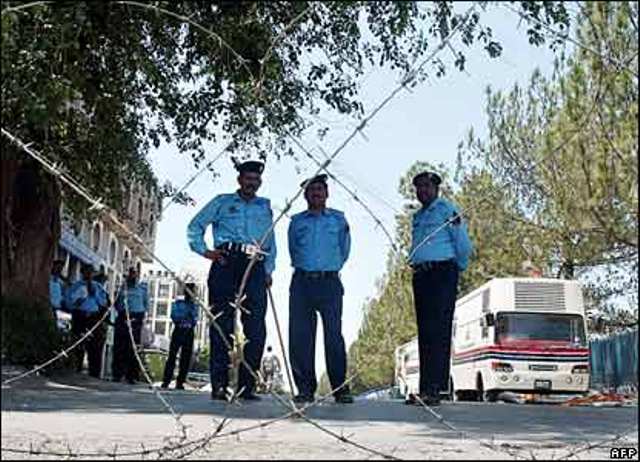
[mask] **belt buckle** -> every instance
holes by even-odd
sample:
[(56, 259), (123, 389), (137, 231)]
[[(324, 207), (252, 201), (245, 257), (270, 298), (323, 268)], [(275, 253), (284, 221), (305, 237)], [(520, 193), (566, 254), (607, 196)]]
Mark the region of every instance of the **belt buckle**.
[(243, 252), (247, 255), (251, 257), (252, 257), (257, 254), (257, 260), (263, 260), (264, 256), (260, 251), (260, 247), (252, 244), (245, 244), (241, 247), (243, 247)]

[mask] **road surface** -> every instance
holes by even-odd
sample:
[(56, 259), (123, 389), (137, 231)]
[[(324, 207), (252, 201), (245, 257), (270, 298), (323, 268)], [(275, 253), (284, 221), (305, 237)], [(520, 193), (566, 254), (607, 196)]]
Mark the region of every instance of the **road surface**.
[[(421, 407), (404, 405), (402, 401), (357, 401), (352, 405), (338, 405), (332, 402), (323, 403), (306, 411), (307, 417), (335, 435), (330, 435), (299, 417), (272, 421), (288, 410), (272, 396), (258, 402), (232, 404), (210, 401), (208, 394), (195, 391), (170, 391), (164, 394), (189, 428), (187, 437), (191, 440), (213, 431), (225, 416), (231, 419), (221, 432), (221, 436), (196, 452), (194, 443), (187, 447), (195, 450), (188, 458), (262, 459), (353, 459), (393, 457), (404, 459), (523, 459), (539, 458), (608, 459), (611, 447), (638, 447), (637, 407), (611, 408), (577, 407), (568, 408), (557, 405), (524, 405), (500, 403), (444, 403), (437, 409), (438, 417)], [(175, 422), (154, 394), (146, 386), (109, 383), (78, 375), (57, 378), (33, 377), (2, 387), (2, 459), (48, 458), (11, 452), (6, 449), (39, 450), (77, 454), (99, 451), (105, 453), (147, 450), (168, 445), (166, 438), (177, 435)], [(608, 440), (626, 431), (629, 436), (614, 442)], [(603, 442), (601, 447), (585, 450), (586, 445)], [(258, 424), (265, 426), (249, 431), (241, 430)], [(148, 458), (158, 458), (158, 453), (151, 453)], [(367, 447), (357, 447), (349, 442)]]

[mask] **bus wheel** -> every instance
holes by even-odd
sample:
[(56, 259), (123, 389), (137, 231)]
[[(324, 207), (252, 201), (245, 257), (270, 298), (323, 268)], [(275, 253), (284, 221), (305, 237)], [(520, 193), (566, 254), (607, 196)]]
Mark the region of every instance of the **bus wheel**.
[(480, 402), (493, 402), (497, 401), (497, 397), (498, 393), (493, 390), (485, 391), (484, 389), (482, 377), (481, 375), (478, 375), (477, 383), (476, 396), (476, 400)]

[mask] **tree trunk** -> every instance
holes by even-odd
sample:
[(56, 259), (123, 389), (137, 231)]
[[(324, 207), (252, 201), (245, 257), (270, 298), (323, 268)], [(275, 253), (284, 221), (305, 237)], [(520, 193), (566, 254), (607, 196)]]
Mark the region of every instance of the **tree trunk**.
[(2, 253), (1, 292), (2, 298), (9, 297), (27, 298), (48, 303), (48, 280), (54, 253), (60, 237), (60, 210), (61, 196), (58, 181), (36, 162), (8, 143), (2, 142), (2, 188)]

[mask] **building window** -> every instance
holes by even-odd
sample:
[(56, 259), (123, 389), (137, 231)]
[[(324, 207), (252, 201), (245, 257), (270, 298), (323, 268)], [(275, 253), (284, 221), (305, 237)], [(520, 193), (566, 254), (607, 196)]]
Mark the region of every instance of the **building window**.
[(155, 281), (151, 280), (148, 285), (149, 296), (152, 298), (155, 298)]
[(117, 250), (116, 244), (115, 240), (111, 240), (109, 252), (109, 261), (111, 265), (114, 265), (116, 260)]
[(137, 218), (138, 220), (142, 220), (144, 208), (144, 204), (142, 199), (140, 198), (138, 201), (138, 208), (137, 212), (138, 212)]
[(160, 284), (159, 287), (158, 298), (170, 298), (170, 285), (168, 284)]
[(129, 267), (130, 263), (130, 254), (128, 250), (125, 250), (124, 254), (123, 263), (123, 272), (128, 272)]
[(92, 239), (93, 245), (93, 251), (98, 252), (100, 248), (101, 235), (101, 231), (100, 227), (98, 223), (95, 223), (93, 227)]
[(166, 317), (168, 313), (168, 303), (166, 302), (158, 302), (157, 306), (156, 307), (156, 316), (159, 317)]
[(154, 333), (158, 335), (166, 335), (166, 322), (164, 321), (156, 321), (154, 329)]

